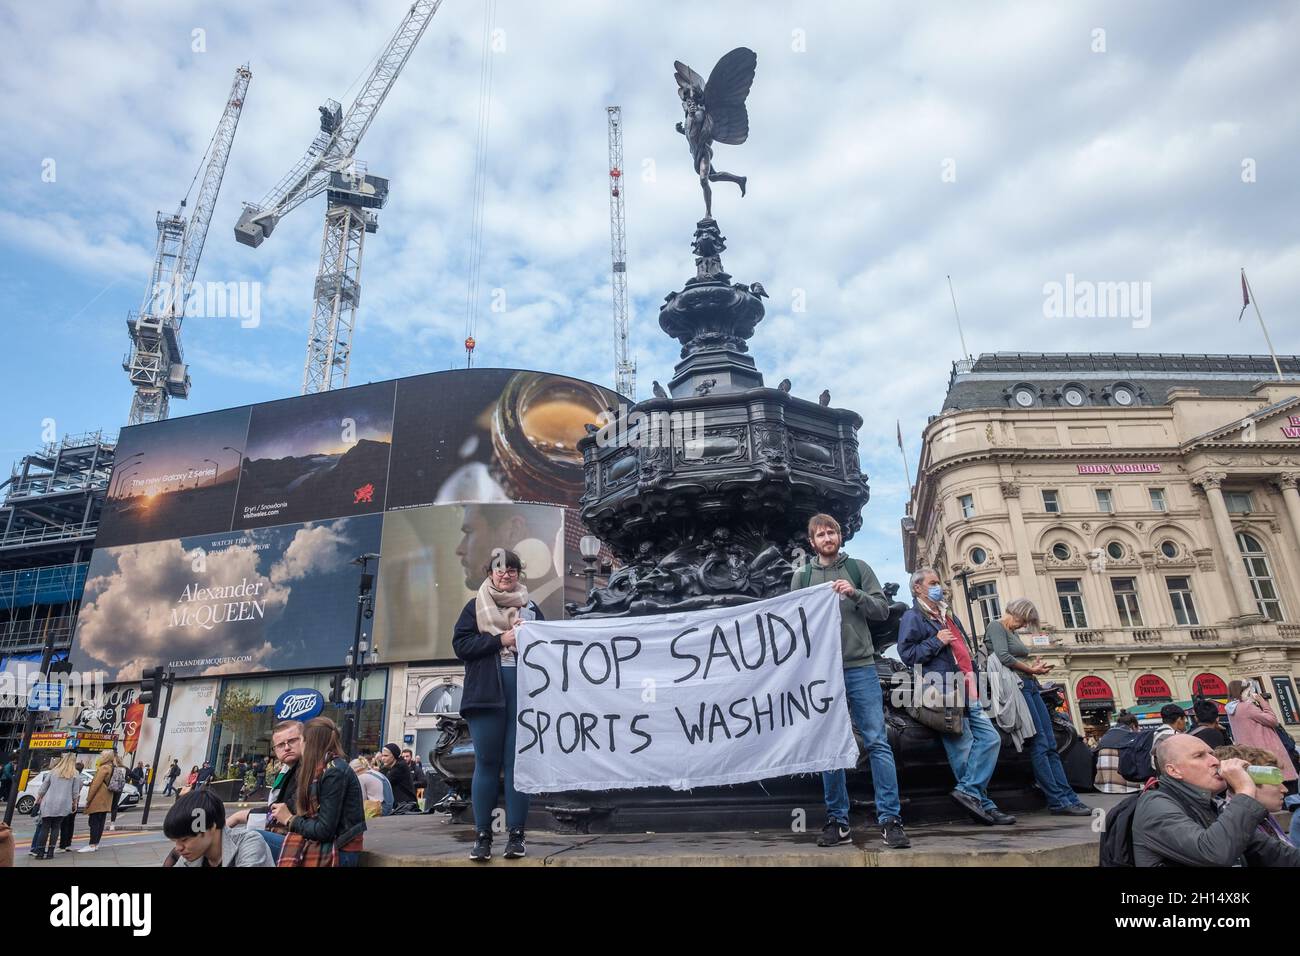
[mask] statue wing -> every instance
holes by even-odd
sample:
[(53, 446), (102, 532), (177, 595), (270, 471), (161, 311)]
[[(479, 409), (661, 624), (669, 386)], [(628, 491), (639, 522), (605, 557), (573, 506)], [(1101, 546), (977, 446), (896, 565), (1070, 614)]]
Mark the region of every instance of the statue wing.
[(675, 77), (680, 90), (693, 89), (703, 94), (705, 87), (705, 80), (691, 68), (679, 61), (674, 61)]
[(730, 145), (742, 145), (748, 137), (748, 119), (745, 101), (753, 82), (756, 66), (756, 53), (744, 47), (732, 50), (722, 57), (714, 67), (704, 88), (705, 109), (712, 122), (712, 137), (714, 141)]

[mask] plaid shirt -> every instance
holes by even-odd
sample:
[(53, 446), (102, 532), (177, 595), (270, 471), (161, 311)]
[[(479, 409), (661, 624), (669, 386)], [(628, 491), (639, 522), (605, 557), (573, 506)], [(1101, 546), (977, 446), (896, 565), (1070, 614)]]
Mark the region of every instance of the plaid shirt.
[(1119, 762), (1120, 750), (1112, 748), (1103, 748), (1098, 750), (1094, 783), (1098, 791), (1103, 793), (1124, 794), (1136, 792), (1142, 790), (1142, 785), (1128, 781), (1119, 773)]

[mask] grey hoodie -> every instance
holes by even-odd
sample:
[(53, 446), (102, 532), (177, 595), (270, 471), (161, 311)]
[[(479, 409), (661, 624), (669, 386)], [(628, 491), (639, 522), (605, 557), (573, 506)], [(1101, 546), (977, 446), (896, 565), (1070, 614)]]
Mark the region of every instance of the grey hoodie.
[[(874, 664), (874, 647), (867, 621), (883, 621), (888, 618), (889, 606), (876, 576), (868, 564), (858, 559), (850, 559), (843, 551), (829, 566), (822, 566), (816, 558), (810, 561), (811, 572), (806, 586), (810, 587), (836, 580), (845, 580), (852, 584), (853, 580), (847, 569), (847, 561), (854, 560), (859, 572), (862, 589), (853, 589), (849, 595), (840, 597), (842, 654), (844, 669)], [(797, 567), (792, 574), (790, 590), (803, 588), (806, 572)]]
[[(259, 832), (242, 827), (222, 829), (222, 867), (273, 867), (275, 864), (266, 841)], [(175, 866), (180, 867), (200, 867), (204, 865), (203, 858), (190, 862), (179, 856)]]

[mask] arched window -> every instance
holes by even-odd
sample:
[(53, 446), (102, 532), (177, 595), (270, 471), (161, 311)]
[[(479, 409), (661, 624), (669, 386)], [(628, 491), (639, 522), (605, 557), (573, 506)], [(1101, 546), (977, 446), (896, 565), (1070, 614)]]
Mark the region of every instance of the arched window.
[(1239, 531), (1236, 535), (1237, 543), (1243, 559), (1250, 584), (1260, 613), (1268, 619), (1279, 622), (1283, 621), (1281, 604), (1273, 580), (1267, 556), (1260, 542), (1247, 532)]
[(461, 685), (454, 683), (444, 683), (436, 686), (424, 695), (418, 709), (418, 715), (430, 715), (452, 713), (458, 713), (462, 692)]

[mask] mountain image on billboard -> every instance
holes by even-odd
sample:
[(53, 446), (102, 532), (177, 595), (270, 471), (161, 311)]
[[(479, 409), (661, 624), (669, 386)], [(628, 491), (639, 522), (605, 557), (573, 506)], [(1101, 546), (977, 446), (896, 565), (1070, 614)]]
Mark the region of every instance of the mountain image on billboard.
[(123, 429), (115, 453), (115, 463), (102, 512), (95, 544), (99, 548), (230, 530), (250, 410), (246, 407), (162, 421)]
[(251, 413), (233, 527), (249, 528), (383, 511), (392, 438), (394, 382), (390, 381), (253, 406)]

